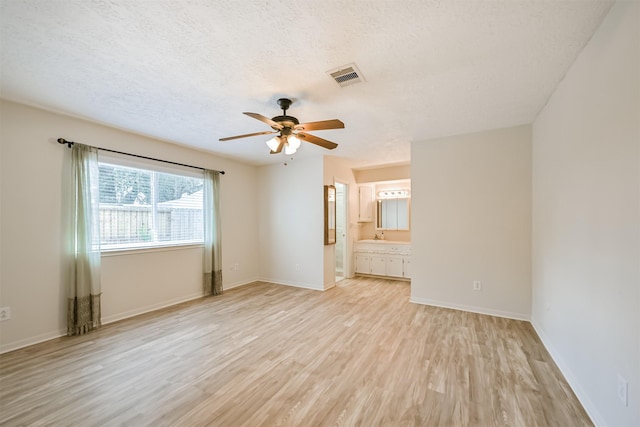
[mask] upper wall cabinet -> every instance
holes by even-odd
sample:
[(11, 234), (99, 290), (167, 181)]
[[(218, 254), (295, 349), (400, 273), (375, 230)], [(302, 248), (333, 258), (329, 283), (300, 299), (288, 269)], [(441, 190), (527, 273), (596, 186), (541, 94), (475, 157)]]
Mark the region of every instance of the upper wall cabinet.
[(358, 222), (373, 222), (374, 214), (374, 189), (372, 186), (362, 185), (359, 188), (359, 213)]

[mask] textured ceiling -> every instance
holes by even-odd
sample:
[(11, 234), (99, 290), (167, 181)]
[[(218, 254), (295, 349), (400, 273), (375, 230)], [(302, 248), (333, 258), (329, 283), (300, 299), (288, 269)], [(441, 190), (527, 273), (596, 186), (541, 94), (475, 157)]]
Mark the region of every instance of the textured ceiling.
[[(0, 19), (0, 97), (82, 117), (115, 127), (212, 152), (253, 164), (281, 162), (284, 155), (268, 155), (265, 135), (220, 143), (217, 138), (267, 130), (268, 126), (241, 113), (246, 110), (270, 117), (282, 114), (274, 101), (283, 95), (295, 100), (288, 113), (303, 122), (339, 118), (345, 123), (346, 129), (310, 132), (341, 144), (331, 152), (305, 143), (295, 157), (329, 154), (353, 159), (362, 166), (410, 161), (410, 141), (482, 130), (531, 123), (610, 8), (612, 1), (513, 0), (499, 1), (462, 0), (418, 1), (403, 0), (245, 1), (236, 0), (180, 1), (1, 0)], [(355, 61), (367, 82), (341, 88), (326, 73)]]

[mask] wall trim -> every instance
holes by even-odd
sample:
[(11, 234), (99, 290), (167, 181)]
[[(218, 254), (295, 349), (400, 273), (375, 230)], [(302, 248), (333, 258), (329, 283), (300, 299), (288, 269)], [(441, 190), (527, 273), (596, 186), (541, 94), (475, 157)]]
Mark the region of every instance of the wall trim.
[(253, 278), (251, 279), (234, 282), (229, 284), (225, 284), (223, 280), (223, 292), (227, 290), (228, 290), (248, 285), (255, 283), (259, 281), (261, 281), (257, 278)]
[(591, 400), (588, 395), (581, 386), (577, 378), (573, 373), (568, 363), (564, 360), (543, 331), (542, 327), (533, 319), (530, 322), (536, 333), (556, 365), (559, 369), (567, 382), (587, 413), (594, 425), (601, 427), (607, 427), (607, 425), (597, 409), (597, 407)]
[[(354, 274), (353, 278), (358, 277), (366, 277), (370, 278), (379, 279), (391, 280), (400, 281), (404, 282), (411, 283), (411, 278), (406, 278), (402, 277), (392, 276), (377, 275), (361, 273), (360, 274), (359, 272)], [(398, 243), (403, 245), (403, 242)]]
[[(200, 298), (205, 296), (202, 292), (198, 292), (187, 295), (144, 307), (132, 310), (103, 318), (102, 323), (107, 324), (122, 320), (157, 310)], [(255, 282), (257, 280), (251, 279), (252, 280), (235, 282), (230, 284), (223, 284), (223, 291), (250, 284)]]
[(112, 323), (117, 321), (126, 319), (175, 305), (200, 298), (204, 296), (202, 291), (184, 296), (175, 298), (161, 302), (142, 307), (102, 318), (102, 324), (104, 325)]
[(416, 297), (412, 295), (409, 302), (424, 305), (433, 306), (452, 309), (487, 315), (495, 316), (517, 320), (530, 321), (530, 315), (484, 308), (485, 307), (470, 306), (446, 302), (425, 298)]
[[(185, 302), (201, 298), (204, 296), (201, 292), (198, 292), (159, 303), (154, 304), (122, 313), (104, 317), (101, 324), (105, 325), (140, 315), (176, 305)], [(66, 330), (62, 329), (57, 331), (53, 331), (35, 336), (1, 345), (0, 348), (0, 354), (6, 353), (65, 336), (66, 336)], [(250, 279), (252, 280), (235, 282), (231, 284), (225, 285), (224, 290), (229, 290), (254, 283), (258, 280)]]
[(8, 343), (0, 346), (0, 354), (2, 354), (17, 350), (37, 344), (48, 341), (65, 336), (66, 336), (66, 328), (65, 330), (51, 331), (47, 333), (42, 334), (31, 337)]
[[(202, 292), (192, 294), (176, 298), (166, 301), (131, 310), (125, 312), (103, 317), (100, 322), (105, 325), (164, 308), (203, 297)], [(59, 330), (31, 337), (5, 344), (0, 347), (0, 354), (16, 350), (61, 337), (66, 336), (66, 330)]]
[[(607, 427), (606, 423), (593, 403), (578, 381), (568, 365), (550, 341), (539, 324), (525, 315), (458, 304), (452, 304), (430, 299), (411, 296), (410, 302), (418, 304), (452, 309), (519, 320), (529, 321), (554, 362), (558, 367), (595, 426)], [(141, 309), (133, 310), (104, 318), (102, 323), (107, 324), (122, 320), (203, 297), (202, 293), (196, 293), (160, 303), (147, 306)], [(66, 330), (58, 330), (42, 334), (10, 343), (0, 346), (0, 354), (6, 353), (61, 337), (66, 336)], [(226, 286), (225, 291), (261, 281), (281, 285), (322, 291), (334, 288), (335, 284), (327, 289), (319, 289), (310, 285), (298, 283), (291, 283), (262, 279), (235, 282)]]
[(264, 278), (260, 278), (258, 281), (276, 284), (301, 288), (320, 291), (326, 290), (322, 287), (318, 287), (317, 285), (313, 285), (300, 282), (283, 281), (279, 280), (270, 279)]
[[(121, 313), (101, 318), (101, 323), (105, 325), (161, 309), (203, 297), (202, 291), (189, 295), (180, 297)], [(20, 349), (44, 342), (62, 337), (67, 335), (66, 329), (63, 330), (53, 331), (43, 334), (8, 343), (0, 346), (0, 354)]]

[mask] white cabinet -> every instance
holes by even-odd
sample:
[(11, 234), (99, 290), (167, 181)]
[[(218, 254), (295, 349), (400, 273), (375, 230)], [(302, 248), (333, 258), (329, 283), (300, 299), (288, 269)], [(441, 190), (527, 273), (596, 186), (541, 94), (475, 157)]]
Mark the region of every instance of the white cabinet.
[(410, 244), (403, 242), (393, 242), (381, 240), (383, 241), (364, 241), (356, 242), (354, 247), (355, 271), (358, 274), (372, 275), (406, 279), (410, 278)]
[(400, 256), (388, 256), (386, 259), (386, 275), (396, 277), (404, 277), (403, 269), (404, 257)]
[(411, 278), (411, 261), (410, 257), (405, 257), (403, 264), (403, 277), (409, 279)]
[(358, 222), (373, 222), (374, 202), (374, 196), (373, 187), (364, 185), (359, 187), (359, 213)]
[(371, 258), (368, 254), (356, 253), (355, 256), (355, 272), (363, 274), (370, 274), (371, 271), (370, 266), (370, 262)]
[(366, 274), (379, 275), (383, 276), (386, 275), (386, 260), (385, 256), (369, 254), (365, 253), (355, 253), (355, 273)]
[(386, 257), (379, 255), (372, 255), (371, 258), (371, 267), (370, 274), (377, 275), (386, 275)]

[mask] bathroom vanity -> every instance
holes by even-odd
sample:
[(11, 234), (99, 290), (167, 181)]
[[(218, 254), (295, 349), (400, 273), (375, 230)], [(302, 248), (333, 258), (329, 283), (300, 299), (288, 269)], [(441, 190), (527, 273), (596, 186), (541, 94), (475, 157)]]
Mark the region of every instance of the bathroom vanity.
[(411, 279), (411, 246), (410, 242), (398, 242), (383, 240), (361, 240), (354, 243), (355, 274), (365, 275), (384, 276), (395, 279)]

